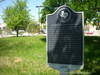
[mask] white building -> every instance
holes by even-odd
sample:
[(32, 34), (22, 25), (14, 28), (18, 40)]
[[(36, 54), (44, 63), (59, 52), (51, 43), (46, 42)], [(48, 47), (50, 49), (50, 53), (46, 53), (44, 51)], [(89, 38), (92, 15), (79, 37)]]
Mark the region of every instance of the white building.
[(1, 24), (0, 22), (0, 30), (4, 30), (6, 28), (6, 24), (5, 23)]

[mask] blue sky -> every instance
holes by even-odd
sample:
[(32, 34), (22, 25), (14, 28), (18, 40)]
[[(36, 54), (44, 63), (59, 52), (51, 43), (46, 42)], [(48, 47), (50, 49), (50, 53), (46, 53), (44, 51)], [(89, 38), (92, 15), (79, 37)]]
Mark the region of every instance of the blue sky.
[[(28, 9), (31, 11), (29, 11), (32, 16), (34, 16), (34, 19), (37, 20), (38, 20), (38, 8), (35, 7), (43, 4), (42, 3), (45, 1), (43, 0), (27, 0), (28, 5)], [(0, 3), (0, 23), (4, 23), (3, 22), (1, 15), (3, 14), (4, 9), (8, 6), (13, 5), (13, 1), (16, 1), (14, 0), (6, 0)]]

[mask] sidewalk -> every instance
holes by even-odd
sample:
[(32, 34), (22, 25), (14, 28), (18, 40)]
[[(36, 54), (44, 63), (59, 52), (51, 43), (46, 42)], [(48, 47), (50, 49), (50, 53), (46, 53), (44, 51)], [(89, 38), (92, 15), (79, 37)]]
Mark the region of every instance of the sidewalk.
[(17, 36), (15, 35), (2, 35), (1, 33), (0, 38), (10, 37)]
[[(28, 35), (24, 34), (24, 35), (19, 34), (19, 36), (25, 37), (26, 36), (38, 36), (39, 35), (46, 36), (46, 34), (42, 34), (37, 33), (33, 34), (26, 34)], [(0, 38), (13, 37), (17, 35), (4, 35), (0, 34)]]

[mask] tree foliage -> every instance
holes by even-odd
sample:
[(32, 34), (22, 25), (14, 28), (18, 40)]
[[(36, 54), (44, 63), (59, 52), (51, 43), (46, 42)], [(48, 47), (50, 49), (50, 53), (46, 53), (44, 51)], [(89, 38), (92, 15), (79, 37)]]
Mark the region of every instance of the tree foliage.
[(38, 26), (36, 22), (37, 21), (31, 20), (28, 26), (27, 27), (26, 31), (30, 33), (35, 33), (39, 32), (40, 28), (39, 24)]
[(29, 22), (30, 17), (29, 19), (29, 13), (27, 9), (27, 5), (26, 1), (22, 0), (16, 0), (14, 3), (14, 5), (7, 7), (4, 11), (4, 18), (3, 16), (4, 21), (7, 25), (7, 26), (13, 30), (15, 30), (17, 32), (17, 36), (18, 36), (18, 32), (20, 29), (24, 29), (25, 30)]
[(41, 22), (45, 22), (45, 19), (46, 15), (51, 13), (55, 11), (55, 8), (60, 6), (66, 4), (70, 7), (76, 11), (84, 11), (85, 17), (85, 19), (89, 19), (90, 20), (95, 17), (96, 17), (96, 12), (99, 11), (100, 11), (100, 0), (45, 0), (43, 4), (44, 6), (44, 7), (41, 12), (42, 13)]

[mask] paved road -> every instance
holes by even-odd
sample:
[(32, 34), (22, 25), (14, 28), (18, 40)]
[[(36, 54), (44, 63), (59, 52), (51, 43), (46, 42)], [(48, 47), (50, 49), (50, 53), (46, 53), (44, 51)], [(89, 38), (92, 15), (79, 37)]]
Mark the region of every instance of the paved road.
[[(37, 33), (33, 34), (29, 34), (25, 35), (27, 34), (21, 35), (19, 33), (19, 36), (34, 36), (41, 35), (46, 36), (46, 34), (42, 34)], [(17, 35), (1, 35), (0, 33), (0, 38), (3, 38), (16, 36)]]

